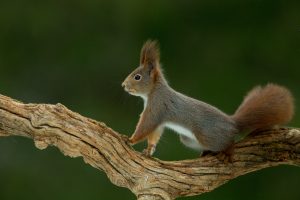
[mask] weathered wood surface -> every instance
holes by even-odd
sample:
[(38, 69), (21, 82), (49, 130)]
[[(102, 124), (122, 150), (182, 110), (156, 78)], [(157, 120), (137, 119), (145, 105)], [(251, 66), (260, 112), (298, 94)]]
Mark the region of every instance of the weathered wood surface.
[(121, 135), (108, 127), (103, 123), (84, 117), (77, 113), (71, 111), (61, 104), (52, 105), (44, 104), (25, 104), (0, 94), (0, 136), (23, 136), (33, 139), (36, 147), (40, 149), (45, 149), (48, 145), (56, 146), (65, 156), (75, 157), (82, 156), (85, 162), (96, 168), (105, 172), (113, 184), (130, 189), (136, 195), (139, 200), (150, 200), (173, 199), (178, 197), (195, 195), (211, 191), (230, 180), (247, 173), (269, 167), (284, 164), (300, 166), (300, 130), (293, 128), (283, 128), (263, 131), (258, 134), (251, 136), (236, 144), (232, 163), (225, 164), (212, 155), (208, 155), (194, 160), (170, 161), (164, 161), (154, 158), (149, 158), (144, 156), (130, 147), (127, 143), (127, 137)]

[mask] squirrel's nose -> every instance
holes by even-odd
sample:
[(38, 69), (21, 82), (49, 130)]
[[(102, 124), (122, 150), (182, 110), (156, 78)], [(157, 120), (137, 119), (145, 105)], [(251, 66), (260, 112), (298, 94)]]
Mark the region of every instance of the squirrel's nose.
[(125, 82), (123, 82), (122, 85), (123, 89), (126, 85)]

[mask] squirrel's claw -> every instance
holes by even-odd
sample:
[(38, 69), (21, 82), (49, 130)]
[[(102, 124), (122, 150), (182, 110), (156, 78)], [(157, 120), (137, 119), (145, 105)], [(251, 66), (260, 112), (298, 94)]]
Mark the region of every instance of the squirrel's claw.
[(144, 149), (142, 153), (144, 153), (142, 154), (148, 157), (150, 157), (154, 154), (156, 147), (156, 145), (150, 145), (145, 149)]
[(147, 148), (143, 150), (142, 154), (147, 157), (151, 157), (151, 155), (148, 149), (149, 148)]
[(132, 146), (136, 144), (136, 143), (131, 136), (128, 140), (128, 143)]
[(233, 161), (233, 156), (229, 154), (227, 154), (224, 152), (219, 152), (216, 156), (216, 157), (219, 161), (223, 161), (225, 165), (226, 164), (234, 162)]
[(130, 138), (126, 135), (120, 135), (122, 140), (127, 144), (131, 145)]
[(221, 160), (222, 161), (226, 164), (231, 163), (233, 162), (233, 158), (234, 146), (232, 143), (228, 148), (223, 151), (220, 152), (216, 155), (217, 159)]

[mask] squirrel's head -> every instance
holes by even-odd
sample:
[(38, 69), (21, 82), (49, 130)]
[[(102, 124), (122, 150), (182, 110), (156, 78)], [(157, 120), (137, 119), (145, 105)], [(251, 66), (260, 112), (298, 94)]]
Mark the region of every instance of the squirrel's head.
[(160, 70), (160, 56), (159, 49), (158, 45), (156, 41), (149, 40), (147, 41), (146, 41), (141, 50), (140, 59), (140, 63), (139, 67), (135, 69), (132, 73), (130, 73), (122, 84), (125, 90), (126, 91), (132, 95), (144, 97), (147, 97), (155, 85), (156, 82), (161, 73)]

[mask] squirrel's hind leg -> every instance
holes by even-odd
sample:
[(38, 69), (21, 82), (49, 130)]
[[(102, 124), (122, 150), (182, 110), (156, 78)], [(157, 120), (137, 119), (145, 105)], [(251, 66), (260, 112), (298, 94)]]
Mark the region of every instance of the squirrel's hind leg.
[(209, 155), (214, 156), (219, 160), (224, 162), (225, 163), (232, 163), (233, 161), (234, 144), (233, 142), (232, 144), (225, 149), (225, 150), (218, 152), (211, 151), (207, 150), (202, 151), (200, 155), (198, 156), (200, 157), (207, 156)]
[(231, 146), (229, 146), (224, 150), (218, 153), (216, 156), (218, 160), (222, 161), (227, 164), (228, 162), (231, 163), (233, 162), (234, 145), (234, 144), (233, 142), (232, 144), (229, 145)]
[(196, 140), (191, 138), (184, 135), (180, 135), (180, 139), (181, 143), (182, 143), (186, 146), (197, 151), (202, 151), (202, 145), (200, 145), (200, 143)]

